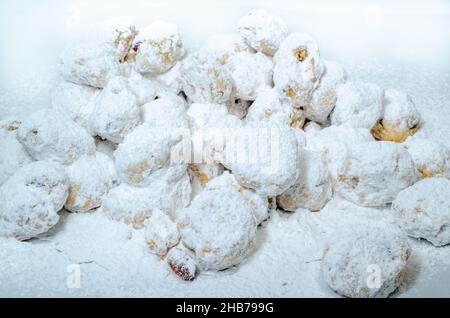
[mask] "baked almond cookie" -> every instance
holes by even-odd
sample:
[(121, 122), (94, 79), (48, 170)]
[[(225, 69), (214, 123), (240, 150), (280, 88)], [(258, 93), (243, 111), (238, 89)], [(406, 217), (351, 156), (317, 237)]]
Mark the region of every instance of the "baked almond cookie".
[(120, 74), (120, 70), (119, 61), (113, 53), (111, 44), (103, 43), (105, 44), (87, 45), (79, 45), (66, 49), (61, 56), (59, 64), (59, 70), (62, 76), (65, 80), (76, 84), (102, 88), (106, 86), (110, 78)]
[(325, 248), (322, 263), (322, 276), (327, 284), (341, 296), (356, 298), (384, 298), (389, 296), (402, 284), (407, 268), (408, 260), (410, 256), (410, 249), (405, 234), (396, 227), (387, 223), (379, 224), (352, 223), (341, 227), (332, 235)]
[(450, 180), (438, 177), (423, 179), (422, 180), (403, 190), (398, 194), (392, 205), (392, 209), (395, 214), (398, 225), (411, 237), (425, 239), (436, 246), (441, 246), (450, 244)]
[(355, 144), (350, 147), (346, 157), (339, 165), (337, 171), (337, 177), (335, 187), (337, 193), (344, 198), (356, 204), (363, 206), (383, 206), (392, 202), (400, 191), (412, 185), (417, 179), (415, 168), (411, 157), (404, 146), (393, 142), (388, 142), (380, 141)]
[(283, 100), (296, 107), (304, 107), (309, 104), (313, 92), (319, 85), (321, 77), (324, 71), (324, 66), (321, 60), (318, 46), (315, 40), (307, 34), (303, 33), (293, 33), (284, 39), (273, 59), (274, 63), (273, 79), (276, 89)]
[(204, 190), (209, 190), (222, 189), (226, 188), (234, 190), (240, 193), (245, 199), (248, 204), (252, 210), (255, 217), (256, 222), (258, 225), (268, 218), (269, 209), (267, 197), (262, 196), (258, 194), (254, 191), (250, 189), (246, 189), (239, 185), (236, 179), (230, 172), (226, 171), (221, 175), (214, 178), (207, 183)]
[(156, 99), (161, 95), (169, 92), (169, 89), (159, 80), (153, 77), (145, 76), (135, 71), (131, 71), (128, 77), (128, 85), (131, 92), (135, 95), (136, 99), (138, 105), (141, 106)]
[(93, 128), (93, 120), (92, 116), (95, 106), (95, 99), (99, 94), (101, 90), (90, 86), (80, 85), (69, 82), (62, 82), (52, 91), (52, 106), (57, 109), (63, 111), (67, 111), (70, 117), (78, 124), (87, 130), (91, 135), (95, 136), (95, 132)]
[(238, 24), (238, 31), (248, 45), (257, 51), (268, 55), (273, 56), (278, 49), (281, 43), (288, 33), (288, 29), (285, 23), (279, 17), (264, 10), (253, 10), (241, 18)]
[(63, 166), (57, 163), (45, 161), (36, 161), (22, 167), (13, 174), (0, 188), (0, 236), (5, 236), (14, 237), (19, 240), (26, 240), (46, 232), (59, 221), (58, 211), (62, 209), (68, 195), (69, 182)]
[(338, 168), (341, 163), (346, 160), (348, 149), (351, 145), (365, 142), (374, 141), (368, 129), (348, 127), (346, 126), (331, 126), (321, 129), (316, 129), (315, 133), (307, 132), (305, 133), (306, 139), (306, 147), (307, 149), (320, 154), (320, 155), (327, 165), (333, 180), (336, 180), (338, 176)]
[(228, 141), (225, 147), (225, 155), (221, 163), (232, 172), (240, 184), (244, 187), (252, 189), (262, 196), (275, 196), (281, 194), (294, 184), (300, 175), (300, 171), (299, 162), (301, 158), (301, 151), (297, 135), (294, 129), (284, 124), (274, 121), (267, 120), (257, 123), (250, 123), (241, 131)]
[(435, 140), (426, 139), (414, 136), (407, 139), (404, 144), (412, 158), (418, 174), (419, 178), (438, 177), (445, 177), (450, 179), (450, 149), (444, 144)]
[(192, 253), (180, 244), (176, 247), (169, 250), (165, 259), (165, 260), (170, 270), (176, 275), (183, 280), (190, 281), (194, 279), (196, 275), (196, 265), (194, 257), (191, 255)]
[(294, 211), (300, 208), (307, 209), (311, 211), (320, 211), (326, 203), (332, 198), (332, 180), (328, 170), (327, 166), (319, 154), (307, 151), (305, 151), (301, 161), (302, 169), (301, 167), (302, 174), (295, 184), (286, 191), (277, 197), (277, 202), (278, 206), (287, 211)]
[(180, 239), (180, 235), (177, 226), (177, 224), (172, 221), (168, 215), (159, 209), (154, 209), (151, 213), (151, 215), (144, 223), (145, 240), (151, 252), (158, 255), (163, 256), (167, 254), (168, 250), (178, 244)]
[(181, 59), (185, 53), (181, 35), (176, 24), (157, 20), (147, 27), (139, 29), (135, 40), (136, 44), (135, 69), (141, 73), (145, 73), (160, 74), (166, 72), (175, 65), (177, 61)]
[(189, 177), (186, 172), (176, 180), (156, 179), (147, 187), (136, 187), (123, 183), (116, 187), (111, 189), (104, 198), (100, 210), (107, 216), (112, 219), (132, 226), (137, 229), (143, 228), (145, 220), (150, 217), (153, 210), (158, 209), (162, 210), (170, 215), (175, 219), (179, 210), (187, 206), (190, 202), (191, 188)]
[(324, 68), (325, 70), (321, 78), (319, 86), (313, 91), (311, 101), (304, 106), (305, 115), (307, 119), (320, 123), (325, 123), (327, 120), (335, 105), (337, 97), (336, 96), (336, 90), (338, 85), (344, 83), (346, 76), (345, 71), (342, 65), (333, 61), (323, 60)]
[(229, 33), (223, 34), (216, 34), (208, 37), (202, 45), (200, 51), (207, 52), (215, 58), (221, 65), (225, 65), (231, 57), (241, 52), (255, 53), (253, 49), (248, 46), (243, 39), (239, 34)]
[(181, 67), (181, 71), (183, 75), (183, 91), (192, 102), (197, 103), (224, 103), (230, 99), (233, 86), (233, 80), (228, 70), (221, 65), (213, 55), (206, 51), (200, 51), (190, 55), (182, 61)]
[(136, 127), (141, 122), (140, 113), (140, 109), (135, 96), (132, 92), (127, 79), (123, 77), (113, 77), (105, 88), (100, 94), (96, 100), (95, 107), (93, 114), (95, 132), (101, 137), (116, 143), (122, 142), (124, 137)]
[(233, 91), (232, 93), (233, 97), (245, 100), (255, 100), (260, 92), (267, 88), (273, 86), (272, 80), (273, 74), (273, 64), (270, 58), (259, 52), (255, 54), (247, 52), (241, 52), (236, 54), (235, 54), (228, 59), (226, 66), (230, 73), (233, 81)]
[(377, 124), (378, 120), (382, 117), (384, 93), (383, 89), (375, 84), (370, 83), (347, 81), (347, 82), (338, 86), (336, 92), (336, 104), (333, 112), (331, 115), (331, 125), (345, 125), (362, 128), (371, 129)]
[(143, 122), (149, 127), (154, 128), (165, 128), (169, 130), (176, 129), (189, 129), (189, 118), (186, 112), (187, 110), (187, 106), (184, 100), (177, 95), (167, 94), (143, 105), (141, 109)]
[(93, 137), (84, 129), (76, 123), (64, 112), (51, 108), (45, 108), (35, 112), (24, 118), (21, 125), (17, 131), (17, 138), (31, 156), (36, 160), (44, 160), (55, 161), (65, 165), (68, 165), (83, 155), (95, 154), (95, 143)]
[(408, 137), (414, 135), (416, 131), (420, 128), (422, 119), (413, 102), (410, 96), (404, 93), (391, 89), (386, 90), (383, 105), (383, 112), (381, 118), (371, 131), (374, 137), (378, 140), (401, 142), (405, 141)]
[(9, 136), (1, 137), (0, 135), (0, 185), (2, 184), (12, 175), (20, 168), (32, 162), (33, 160), (29, 155), (21, 144), (13, 136)]
[(81, 157), (66, 168), (66, 172), (69, 178), (69, 195), (64, 207), (71, 212), (86, 212), (100, 206), (104, 197), (117, 181), (117, 177), (113, 160), (103, 153), (98, 152), (94, 155), (86, 155)]
[(123, 143), (119, 144), (114, 154), (117, 172), (122, 181), (134, 186), (143, 187), (149, 186), (155, 178), (177, 179), (182, 175), (186, 173), (186, 164), (173, 162), (171, 160), (171, 150), (182, 138), (178, 135), (172, 135), (171, 132), (161, 128), (151, 128), (146, 123), (139, 126), (128, 135), (125, 138)]
[(190, 249), (194, 251), (196, 261), (199, 267), (204, 270), (223, 270), (239, 264), (244, 260), (249, 253), (253, 250), (256, 231), (256, 224), (254, 216), (251, 209), (241, 194), (235, 190), (227, 189), (204, 191), (194, 198), (189, 206), (181, 211), (181, 216), (179, 224), (183, 244)]

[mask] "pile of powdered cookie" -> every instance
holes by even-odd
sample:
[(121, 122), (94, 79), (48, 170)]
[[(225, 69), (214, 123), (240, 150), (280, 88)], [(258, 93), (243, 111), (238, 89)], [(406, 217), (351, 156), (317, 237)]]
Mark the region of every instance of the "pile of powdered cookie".
[(74, 213), (101, 213), (143, 233), (150, 252), (164, 259), (171, 270), (184, 280), (193, 280), (199, 271), (222, 271), (238, 265), (255, 249), (255, 236), (261, 223), (268, 222), (274, 209), (289, 212), (305, 209), (318, 213), (334, 195), (360, 206), (371, 207), (389, 207), (396, 220), (396, 225), (356, 223), (333, 234), (323, 249), (322, 277), (331, 288), (341, 295), (352, 297), (387, 297), (399, 287), (404, 277), (410, 255), (407, 236), (424, 239), (436, 246), (450, 244), (450, 150), (439, 141), (420, 138), (414, 134), (425, 124), (410, 97), (402, 92), (348, 79), (342, 65), (322, 58), (316, 41), (305, 33), (291, 32), (280, 18), (262, 10), (253, 10), (239, 21), (236, 34), (222, 34), (210, 37), (196, 52), (186, 52), (181, 34), (175, 24), (157, 21), (144, 28), (133, 27), (118, 31), (103, 45), (71, 47), (63, 53), (59, 65), (63, 81), (54, 89), (51, 105), (21, 119), (5, 118), (0, 123), (0, 235), (27, 240), (46, 232), (59, 222), (58, 212), (64, 209)]

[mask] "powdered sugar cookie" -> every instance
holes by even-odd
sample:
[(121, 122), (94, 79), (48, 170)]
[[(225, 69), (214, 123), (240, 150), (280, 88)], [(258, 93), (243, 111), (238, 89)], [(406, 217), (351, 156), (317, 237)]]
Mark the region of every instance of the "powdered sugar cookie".
[(95, 109), (93, 113), (94, 123), (94, 129), (98, 135), (113, 142), (118, 143), (122, 142), (124, 137), (140, 123), (140, 110), (135, 96), (131, 91), (130, 87), (126, 78), (122, 77), (114, 77), (100, 94), (96, 100)]
[(65, 169), (69, 178), (69, 195), (64, 206), (67, 210), (74, 212), (86, 212), (100, 206), (105, 195), (113, 186), (117, 179), (114, 164), (111, 158), (104, 154), (98, 152), (94, 155), (82, 156)]
[(255, 100), (260, 92), (268, 87), (272, 86), (273, 63), (266, 55), (259, 53), (240, 52), (230, 57), (226, 65), (227, 68), (230, 72), (233, 82), (233, 97), (246, 100)]
[(252, 250), (256, 231), (256, 223), (252, 212), (242, 195), (233, 190), (222, 189), (218, 190), (204, 191), (194, 198), (189, 207), (182, 211), (182, 218), (179, 224), (183, 243), (195, 252), (196, 261), (200, 268), (207, 270), (222, 270), (238, 264), (243, 261)]
[(388, 224), (361, 224), (340, 227), (332, 236), (326, 247), (322, 261), (322, 274), (325, 281), (332, 289), (342, 296), (358, 298), (380, 298), (387, 297), (397, 289), (403, 281), (406, 271), (407, 262), (410, 256), (410, 250), (405, 235), (397, 228)]
[(225, 68), (209, 53), (200, 51), (190, 55), (182, 61), (181, 69), (183, 76), (183, 90), (190, 100), (196, 103), (224, 103), (230, 98), (233, 85), (233, 81), (229, 71)]
[(70, 117), (78, 124), (87, 130), (91, 135), (95, 135), (93, 128), (92, 120), (93, 120), (92, 116), (95, 106), (95, 99), (101, 91), (93, 87), (75, 84), (68, 82), (62, 82), (53, 90), (52, 97), (52, 106), (59, 110), (67, 111)]
[(440, 246), (450, 244), (450, 180), (443, 178), (436, 177), (422, 180), (416, 183), (410, 187), (401, 191), (397, 196), (392, 205), (392, 209), (395, 213), (399, 225), (409, 236), (417, 238), (424, 238), (436, 246)]
[(66, 165), (70, 164), (81, 156), (87, 154), (87, 155), (95, 153), (95, 143), (93, 138), (87, 131), (77, 124), (65, 113), (52, 108), (45, 108), (35, 112), (24, 118), (20, 127), (17, 132), (17, 137), (30, 155), (36, 160), (46, 160), (55, 161)]
[(319, 86), (313, 91), (311, 101), (304, 106), (305, 116), (310, 120), (320, 123), (324, 123), (335, 106), (336, 100), (336, 90), (337, 86), (345, 81), (346, 75), (343, 66), (335, 62), (323, 60), (324, 68), (325, 70), (321, 78)]
[(249, 125), (226, 144), (225, 151), (225, 156), (222, 160), (222, 164), (232, 171), (238, 181), (242, 186), (253, 189), (262, 196), (275, 196), (281, 194), (294, 184), (300, 174), (299, 163), (301, 156), (300, 149), (295, 131), (291, 128), (283, 124), (273, 121), (266, 121), (257, 124), (249, 123)]
[(8, 136), (4, 137), (0, 137), (0, 185), (2, 184), (21, 167), (33, 161), (22, 145), (12, 136)]
[(181, 97), (174, 95), (165, 95), (147, 103), (142, 106), (142, 115), (143, 121), (148, 127), (155, 128), (159, 127), (170, 130), (178, 128), (183, 128), (188, 129), (189, 125), (188, 123), (189, 119), (186, 113), (187, 109), (185, 103)]
[(179, 277), (184, 280), (189, 281), (194, 279), (196, 274), (196, 264), (194, 259), (190, 252), (180, 244), (177, 247), (173, 248), (168, 252), (165, 260), (169, 268), (173, 273)]
[(293, 33), (284, 39), (274, 57), (274, 62), (273, 81), (282, 99), (292, 105), (299, 107), (305, 107), (310, 101), (312, 93), (318, 86), (324, 70), (323, 62), (321, 60), (318, 45), (312, 37), (304, 33)]
[(417, 171), (420, 178), (435, 177), (445, 177), (450, 179), (450, 150), (447, 146), (440, 142), (435, 140), (426, 139), (414, 136), (413, 138), (408, 138), (404, 144), (412, 158)]
[(382, 115), (384, 94), (383, 90), (375, 84), (359, 82), (347, 81), (345, 84), (339, 85), (336, 91), (336, 104), (333, 112), (331, 115), (331, 121), (332, 125), (348, 125), (354, 127), (358, 127), (372, 129), (376, 124)]
[(151, 212), (151, 216), (144, 222), (144, 229), (146, 242), (151, 252), (160, 256), (166, 255), (168, 250), (174, 246), (177, 245), (180, 239), (180, 235), (176, 224), (171, 220), (169, 216), (159, 209), (155, 209)]
[(136, 39), (136, 45), (137, 47), (135, 59), (135, 67), (138, 72), (145, 73), (160, 74), (165, 72), (172, 68), (179, 59), (181, 59), (184, 54), (184, 49), (181, 35), (176, 24), (157, 20), (147, 27), (139, 29)]
[(404, 93), (389, 88), (385, 93), (383, 112), (381, 118), (372, 130), (371, 132), (376, 139), (381, 140), (399, 142), (403, 142), (409, 136), (414, 135), (421, 125), (421, 117), (414, 104), (410, 96)]
[(238, 24), (238, 31), (248, 45), (258, 51), (268, 55), (273, 56), (288, 33), (288, 29), (286, 25), (278, 16), (271, 14), (264, 10), (251, 10), (248, 14), (241, 18)]
[(239, 185), (235, 177), (230, 172), (226, 171), (221, 175), (210, 180), (205, 186), (205, 190), (209, 190), (222, 189), (226, 188), (234, 190), (242, 194), (246, 201), (249, 205), (252, 210), (255, 217), (256, 222), (258, 225), (268, 218), (268, 202), (267, 197), (262, 196), (249, 189), (246, 189)]
[(68, 194), (68, 179), (63, 167), (59, 164), (45, 161), (36, 161), (24, 166), (15, 172), (0, 188), (0, 235), (5, 236), (12, 236), (20, 240), (24, 240), (29, 239), (47, 231), (57, 223), (59, 219), (58, 212), (63, 206)]
[(417, 178), (413, 162), (405, 147), (393, 142), (369, 142), (352, 145), (349, 150), (347, 157), (339, 166), (337, 170), (337, 178), (335, 188), (338, 193), (347, 200), (362, 206), (383, 206), (392, 202), (400, 191), (414, 184)]
[(300, 177), (293, 186), (276, 198), (278, 206), (287, 211), (294, 211), (299, 208), (303, 208), (313, 211), (319, 211), (331, 199), (332, 193), (332, 181), (327, 166), (320, 156), (319, 154), (307, 151), (305, 151), (301, 163), (302, 167), (301, 169), (302, 173)]
[(110, 78), (119, 74), (120, 72), (119, 62), (114, 54), (113, 54), (111, 45), (105, 44), (101, 44), (99, 45), (81, 45), (69, 48), (64, 51), (60, 59), (59, 68), (61, 74), (64, 79), (70, 82), (77, 84), (91, 86), (99, 88), (105, 87)]

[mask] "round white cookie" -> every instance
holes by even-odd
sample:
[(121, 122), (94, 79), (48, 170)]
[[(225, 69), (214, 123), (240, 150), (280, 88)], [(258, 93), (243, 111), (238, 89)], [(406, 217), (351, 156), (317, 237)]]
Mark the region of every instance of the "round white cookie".
[(336, 104), (331, 115), (331, 125), (348, 125), (354, 127), (359, 127), (368, 129), (372, 129), (377, 123), (382, 116), (384, 92), (383, 89), (375, 84), (370, 83), (347, 81), (347, 82), (338, 86), (336, 92)]
[(412, 185), (416, 181), (417, 177), (414, 165), (411, 157), (404, 146), (393, 142), (379, 141), (356, 144), (351, 146), (345, 160), (341, 162), (337, 170), (337, 177), (335, 187), (336, 192), (344, 198), (356, 204), (363, 206), (383, 206), (392, 202), (400, 191)]
[(122, 142), (124, 137), (131, 131), (141, 122), (140, 115), (140, 109), (135, 96), (132, 92), (126, 78), (122, 77), (115, 77), (110, 80), (105, 88), (100, 94), (96, 100), (95, 107), (93, 114), (95, 132), (101, 137), (116, 143)]
[(5, 236), (12, 236), (20, 240), (24, 240), (29, 239), (46, 232), (57, 223), (59, 219), (58, 212), (63, 206), (68, 195), (69, 182), (63, 166), (57, 163), (45, 161), (36, 161), (24, 166), (18, 170), (0, 187), (0, 235)]
[(256, 230), (256, 223), (252, 211), (246, 202), (243, 196), (234, 190), (224, 189), (216, 190), (204, 191), (194, 198), (189, 207), (181, 211), (182, 215), (179, 225), (183, 243), (189, 248), (195, 252), (196, 261), (200, 268), (207, 270), (222, 270), (241, 263), (252, 250), (253, 248)]
[(30, 155), (36, 160), (46, 160), (55, 161), (67, 165), (71, 163), (83, 155), (95, 153), (95, 143), (93, 137), (84, 129), (76, 123), (64, 112), (51, 108), (45, 108), (35, 112), (24, 118), (21, 125), (17, 131), (17, 137)]
[(117, 181), (117, 176), (115, 170), (113, 159), (102, 153), (98, 152), (94, 155), (86, 155), (81, 157), (66, 168), (66, 171), (69, 178), (69, 195), (64, 207), (71, 212), (86, 212), (100, 206), (104, 197)]
[(286, 25), (279, 17), (264, 10), (252, 10), (240, 19), (238, 26), (238, 31), (247, 44), (256, 50), (270, 56), (273, 56), (288, 33), (288, 29)]
[(409, 236), (417, 238), (423, 238), (430, 242), (436, 246), (442, 246), (450, 243), (450, 180), (444, 178), (436, 177), (421, 180), (410, 187), (401, 191), (397, 196), (392, 205), (392, 209), (395, 213), (399, 225)]
[(356, 224), (342, 225), (330, 238), (329, 243), (326, 245), (322, 262), (322, 274), (325, 281), (334, 291), (343, 296), (357, 298), (380, 298), (387, 297), (399, 287), (405, 276), (407, 264), (410, 254), (410, 250), (405, 236), (397, 227), (387, 224)]

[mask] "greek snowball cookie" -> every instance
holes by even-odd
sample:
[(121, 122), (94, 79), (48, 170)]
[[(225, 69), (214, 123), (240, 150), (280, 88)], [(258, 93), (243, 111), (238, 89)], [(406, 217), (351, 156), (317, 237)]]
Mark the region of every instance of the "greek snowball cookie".
[(273, 81), (280, 95), (286, 101), (296, 106), (301, 107), (306, 106), (310, 101), (312, 92), (317, 88), (324, 70), (323, 62), (321, 60), (318, 45), (312, 37), (304, 33), (293, 33), (284, 40), (274, 57), (274, 62)]
[(226, 102), (226, 106), (229, 113), (235, 116), (240, 119), (243, 119), (247, 115), (249, 107), (250, 107), (252, 103), (251, 101), (247, 101), (245, 100), (233, 98)]
[(228, 33), (230, 34), (219, 34), (213, 35), (207, 38), (203, 44), (200, 50), (203, 52), (207, 52), (211, 55), (222, 65), (224, 65), (228, 62), (229, 58), (241, 52), (254, 52), (244, 41), (239, 34)]
[(325, 123), (334, 107), (336, 102), (336, 89), (338, 85), (344, 83), (346, 76), (345, 71), (342, 65), (328, 60), (323, 60), (325, 71), (321, 78), (319, 86), (313, 91), (310, 103), (304, 106), (305, 116), (310, 120), (320, 123)]
[(445, 177), (450, 179), (450, 149), (445, 145), (437, 141), (415, 137), (413, 138), (408, 138), (404, 144), (412, 158), (417, 171), (420, 178), (435, 177)]
[(135, 58), (135, 67), (138, 72), (145, 73), (161, 74), (167, 71), (174, 66), (177, 60), (181, 59), (184, 54), (183, 44), (181, 35), (176, 24), (160, 21), (155, 21), (147, 27), (140, 29), (136, 38), (137, 48), (137, 52)]
[(409, 136), (414, 135), (421, 125), (421, 117), (416, 108), (410, 96), (404, 93), (391, 89), (385, 91), (383, 111), (381, 118), (378, 122), (372, 129), (372, 133), (375, 138), (379, 140), (402, 142)]
[(134, 130), (125, 138), (123, 143), (119, 144), (117, 149), (114, 154), (116, 167), (119, 177), (130, 185), (144, 187), (149, 185), (154, 179), (164, 176), (169, 179), (178, 177), (186, 172), (186, 165), (171, 162), (171, 148), (180, 140), (178, 136), (172, 136), (170, 132), (163, 129), (153, 129), (144, 124), (139, 126)]
[(191, 187), (189, 177), (186, 173), (177, 180), (168, 181), (163, 179), (155, 180), (149, 187), (134, 187), (124, 183), (110, 190), (103, 200), (101, 209), (103, 213), (111, 219), (129, 224), (136, 228), (143, 228), (145, 220), (149, 217), (154, 209), (160, 209), (169, 214), (176, 216), (176, 212), (189, 204), (191, 192)]
[(66, 168), (66, 172), (69, 178), (69, 195), (64, 206), (67, 210), (74, 212), (86, 212), (100, 206), (103, 198), (113, 185), (117, 179), (114, 164), (111, 158), (104, 154), (97, 152), (95, 155), (83, 156)]
[(24, 118), (22, 123), (17, 132), (17, 137), (30, 155), (36, 160), (46, 160), (55, 161), (67, 165), (71, 163), (83, 155), (88, 154), (93, 154), (95, 151), (95, 143), (93, 137), (84, 129), (73, 121), (66, 113), (50, 108), (45, 108), (35, 112)]
[(363, 206), (382, 206), (392, 202), (400, 191), (412, 185), (417, 179), (413, 162), (405, 147), (393, 142), (368, 142), (353, 145), (348, 149), (350, 150), (345, 161), (341, 162), (337, 172), (336, 191), (344, 198), (356, 204)]
[(333, 112), (331, 115), (331, 121), (332, 125), (348, 125), (354, 127), (358, 127), (370, 129), (373, 128), (382, 115), (384, 94), (383, 90), (375, 84), (369, 83), (347, 81), (346, 83), (339, 85), (336, 91), (336, 104)]
[(108, 45), (84, 45), (71, 48), (64, 51), (60, 59), (59, 66), (60, 73), (65, 80), (77, 84), (91, 86), (99, 88), (105, 87), (109, 79), (117, 75), (120, 71), (119, 62)]
[(189, 128), (189, 119), (186, 113), (187, 108), (181, 97), (175, 95), (171, 96), (165, 95), (143, 105), (142, 108), (142, 114), (143, 122), (148, 126), (154, 128), (158, 128), (171, 130), (175, 128)]
[(338, 169), (341, 163), (345, 161), (348, 153), (348, 149), (351, 145), (361, 143), (372, 141), (374, 140), (368, 129), (348, 127), (346, 126), (330, 126), (323, 129), (316, 130), (314, 133), (306, 133), (306, 149), (319, 153), (326, 163), (333, 179), (336, 179), (338, 174)]
[(158, 75), (156, 78), (162, 83), (166, 86), (166, 90), (176, 95), (177, 95), (182, 91), (183, 87), (181, 68), (181, 63), (177, 62), (170, 70), (165, 73)]
[(166, 258), (166, 262), (170, 270), (179, 277), (184, 280), (189, 281), (194, 279), (196, 274), (196, 264), (194, 259), (186, 248), (183, 248), (180, 243), (177, 247), (171, 249), (167, 254)]
[(141, 74), (132, 70), (128, 78), (128, 85), (131, 92), (135, 95), (136, 99), (138, 105), (141, 106), (158, 98), (160, 94), (167, 92), (167, 87), (160, 81), (154, 78), (145, 77)]
[(151, 212), (151, 216), (144, 222), (145, 232), (145, 236), (146, 242), (152, 253), (163, 256), (166, 255), (168, 250), (179, 243), (180, 237), (176, 223), (173, 222), (168, 215), (159, 209), (156, 209)]
[(95, 98), (99, 95), (100, 90), (93, 87), (75, 84), (68, 82), (62, 82), (53, 90), (52, 97), (52, 106), (58, 110), (67, 111), (70, 117), (78, 124), (87, 130), (91, 135), (95, 135), (92, 125), (92, 116), (95, 106)]
[(250, 124), (226, 144), (225, 153), (222, 164), (227, 168), (231, 170), (238, 181), (244, 187), (253, 189), (259, 194), (265, 196), (275, 196), (281, 194), (294, 184), (300, 174), (299, 162), (301, 157), (301, 153), (296, 132), (292, 128), (277, 122), (265, 121), (254, 125)]
[(189, 248), (195, 252), (197, 263), (203, 270), (222, 270), (238, 264), (243, 261), (246, 257), (253, 249), (256, 230), (256, 223), (252, 211), (241, 194), (233, 190), (222, 189), (218, 190), (204, 191), (194, 198), (189, 207), (182, 211), (182, 217), (179, 226), (181, 233), (183, 243)]
[(397, 227), (387, 224), (361, 224), (357, 223), (341, 227), (332, 235), (330, 242), (326, 245), (322, 262), (322, 274), (325, 281), (334, 291), (343, 296), (357, 298), (385, 298), (395, 291), (402, 283), (406, 272), (410, 251), (405, 235)]
[(222, 189), (226, 188), (234, 190), (240, 193), (245, 199), (248, 204), (252, 210), (255, 217), (256, 222), (258, 225), (268, 218), (268, 210), (269, 210), (267, 198), (260, 195), (249, 189), (246, 189), (239, 185), (235, 177), (227, 171), (221, 175), (210, 180), (205, 186), (205, 190), (209, 190)]
[(278, 206), (287, 211), (296, 211), (299, 207), (313, 211), (318, 211), (332, 198), (332, 181), (327, 166), (322, 159), (319, 154), (306, 151), (305, 152), (301, 162), (303, 167), (301, 169), (302, 173), (300, 177), (292, 187), (276, 198)]
[(233, 81), (229, 71), (225, 68), (211, 55), (206, 52), (197, 52), (190, 55), (182, 61), (181, 70), (183, 77), (183, 90), (189, 99), (196, 103), (224, 103), (230, 98), (233, 85)]
[(233, 80), (233, 96), (240, 99), (247, 100), (255, 100), (259, 93), (267, 87), (272, 87), (272, 82), (273, 64), (270, 58), (260, 52), (255, 54), (246, 52), (241, 52), (230, 57), (226, 65), (230, 73)]
[(11, 137), (0, 137), (0, 185), (2, 184), (21, 167), (33, 161), (24, 148), (15, 138)]
[(98, 135), (104, 139), (107, 139), (113, 142), (118, 143), (122, 142), (124, 137), (140, 123), (140, 108), (137, 103), (136, 97), (131, 91), (126, 78), (122, 77), (115, 77), (110, 80), (108, 84), (98, 97), (95, 104), (95, 109), (93, 113), (94, 125), (94, 129)]
[(57, 163), (42, 161), (36, 161), (22, 167), (3, 184), (0, 188), (0, 236), (12, 236), (20, 240), (24, 240), (29, 239), (47, 231), (57, 223), (59, 219), (58, 212), (63, 206), (68, 194), (68, 179), (63, 167)]
[(243, 126), (242, 121), (235, 116), (228, 113), (226, 106), (217, 104), (208, 104), (192, 103), (187, 112), (189, 119), (192, 132), (192, 143), (194, 158), (194, 163), (214, 163), (222, 158), (225, 144), (227, 139), (234, 134), (238, 133)]
[(288, 29), (285, 23), (277, 16), (269, 13), (263, 10), (251, 10), (248, 14), (241, 18), (238, 24), (238, 31), (248, 45), (258, 51), (268, 55), (273, 56), (288, 33)]
[(409, 236), (417, 238), (424, 238), (436, 246), (442, 246), (450, 243), (450, 180), (443, 178), (436, 177), (422, 180), (416, 183), (410, 187), (401, 191), (397, 196), (392, 205), (392, 209), (395, 213), (399, 225)]

